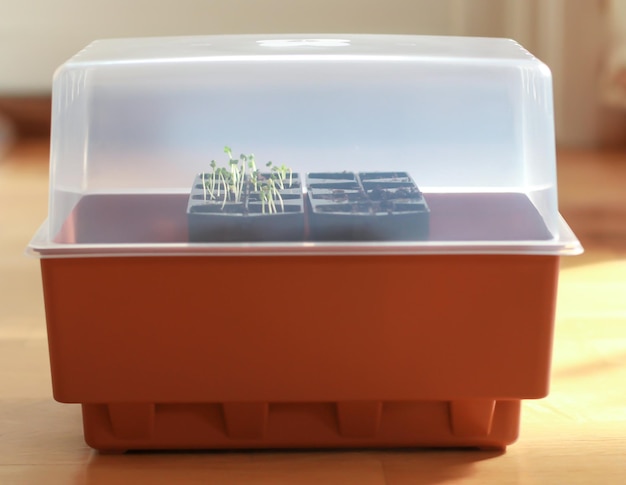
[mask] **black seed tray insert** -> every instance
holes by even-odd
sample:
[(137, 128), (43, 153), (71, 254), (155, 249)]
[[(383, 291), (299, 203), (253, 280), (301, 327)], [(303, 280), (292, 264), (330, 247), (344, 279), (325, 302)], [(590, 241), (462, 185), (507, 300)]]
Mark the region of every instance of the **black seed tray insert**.
[(279, 189), (278, 192), (283, 200), (282, 207), (278, 198), (274, 200), (276, 211), (271, 213), (268, 204), (262, 204), (259, 192), (254, 192), (250, 178), (246, 178), (239, 203), (235, 201), (232, 193), (224, 204), (223, 195), (212, 200), (207, 200), (203, 188), (201, 175), (196, 175), (188, 201), (187, 212), (189, 242), (262, 242), (303, 241), (305, 226), (304, 201), (299, 175), (293, 174), (291, 188), (288, 188), (288, 177), (285, 190)]
[[(358, 173), (348, 172), (328, 173), (308, 173), (306, 180), (308, 198), (310, 234), (311, 239), (318, 241), (368, 241), (423, 240), (428, 238), (430, 212), (422, 193), (407, 172), (366, 172)], [(338, 184), (351, 184), (349, 188), (342, 185), (338, 188)]]

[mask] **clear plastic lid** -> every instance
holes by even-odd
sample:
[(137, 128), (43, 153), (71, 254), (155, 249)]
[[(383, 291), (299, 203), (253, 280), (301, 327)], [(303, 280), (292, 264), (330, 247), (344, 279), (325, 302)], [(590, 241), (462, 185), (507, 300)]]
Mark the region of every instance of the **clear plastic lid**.
[(278, 36), (218, 36), (103, 40), (94, 42), (59, 68), (54, 78), (49, 216), (28, 247), (42, 257), (127, 255), (429, 253), (577, 254), (583, 249), (558, 213), (551, 77), (547, 67), (512, 40), (448, 37), (355, 35), (282, 35)]

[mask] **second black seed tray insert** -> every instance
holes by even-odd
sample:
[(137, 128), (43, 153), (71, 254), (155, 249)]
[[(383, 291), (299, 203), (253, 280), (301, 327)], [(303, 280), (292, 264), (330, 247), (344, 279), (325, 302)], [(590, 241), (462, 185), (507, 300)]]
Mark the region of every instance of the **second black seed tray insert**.
[(310, 238), (317, 241), (389, 241), (424, 240), (428, 238), (430, 212), (423, 195), (409, 174), (405, 172), (318, 172), (307, 174), (306, 181), (308, 194)]

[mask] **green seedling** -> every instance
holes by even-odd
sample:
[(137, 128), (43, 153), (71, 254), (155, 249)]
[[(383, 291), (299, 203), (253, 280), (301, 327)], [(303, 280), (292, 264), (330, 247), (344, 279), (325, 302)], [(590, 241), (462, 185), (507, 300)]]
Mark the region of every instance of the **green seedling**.
[(278, 183), (282, 191), (285, 187), (285, 182), (287, 179), (287, 175), (289, 176), (288, 179), (289, 180), (288, 187), (291, 187), (293, 182), (293, 174), (291, 168), (284, 165), (279, 166), (275, 165), (270, 161), (265, 165), (270, 169), (271, 177), (278, 182)]
[(269, 192), (269, 187), (265, 185), (262, 185), (259, 191), (262, 204), (262, 213), (266, 213), (266, 205), (268, 206), (268, 210), (271, 214), (272, 212), (272, 203)]
[(214, 194), (215, 190), (216, 176), (216, 170), (217, 166), (215, 160), (212, 160), (210, 164), (212, 171), (209, 180), (207, 180), (207, 176), (206, 172), (201, 173), (202, 178), (203, 192), (204, 200), (207, 201), (207, 194), (212, 201), (215, 197)]
[(217, 168), (218, 176), (218, 182), (217, 197), (219, 198), (221, 194), (222, 188), (224, 193), (223, 198), (223, 202), (221, 208), (223, 209), (226, 203), (229, 198), (229, 184), (227, 181), (230, 175), (228, 171), (224, 168)]
[(235, 201), (239, 201), (240, 197), (239, 190), (239, 174), (238, 159), (232, 159), (228, 162), (230, 169), (228, 180), (229, 184), (229, 193), (233, 194)]
[[(278, 189), (275, 184), (274, 180), (270, 179), (268, 182), (270, 189), (270, 193), (272, 196), (276, 196), (280, 204), (281, 208), (281, 212), (284, 212), (284, 205), (282, 197)], [(276, 206), (274, 204), (274, 212), (278, 212), (276, 210)]]

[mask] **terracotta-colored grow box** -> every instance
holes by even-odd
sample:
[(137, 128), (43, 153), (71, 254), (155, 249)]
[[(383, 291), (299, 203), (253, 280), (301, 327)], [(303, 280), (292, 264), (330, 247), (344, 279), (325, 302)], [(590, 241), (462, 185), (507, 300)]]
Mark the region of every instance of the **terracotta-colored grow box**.
[[(247, 36), (109, 40), (95, 42), (61, 67), (54, 80), (50, 216), (28, 246), (41, 260), (54, 397), (61, 402), (82, 404), (85, 440), (97, 450), (168, 449), (439, 446), (504, 448), (518, 437), (521, 400), (541, 398), (548, 393), (554, 312), (560, 255), (580, 253), (581, 247), (557, 211), (552, 102), (549, 70), (511, 40), (397, 36), (296, 36)], [(377, 185), (364, 189), (373, 209), (351, 211), (353, 188), (322, 187), (320, 194), (337, 206), (317, 217), (305, 179), (329, 173), (355, 173)], [(226, 144), (284, 168), (271, 191), (255, 185), (257, 171), (231, 168), (231, 175), (208, 168)], [(375, 232), (341, 231), (341, 223), (369, 213)], [(240, 222), (221, 223), (219, 211), (230, 204)], [(219, 197), (207, 173), (225, 177)], [(194, 213), (211, 214), (196, 231)], [(287, 186), (286, 174), (297, 174), (298, 187)]]

